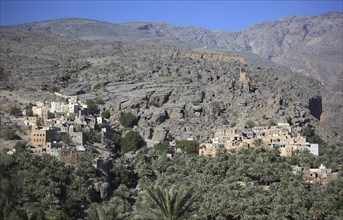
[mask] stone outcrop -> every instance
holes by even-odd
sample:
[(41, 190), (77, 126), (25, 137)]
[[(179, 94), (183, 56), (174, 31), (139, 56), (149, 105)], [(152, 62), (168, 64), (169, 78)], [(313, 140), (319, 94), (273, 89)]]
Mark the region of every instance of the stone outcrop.
[(167, 103), (172, 92), (172, 90), (163, 91), (163, 90), (161, 91), (157, 91), (151, 95), (150, 100), (149, 98), (149, 103), (153, 105), (157, 105), (155, 106), (160, 107), (164, 104)]
[(109, 188), (109, 184), (107, 182), (103, 182), (101, 181), (96, 183), (95, 182), (94, 186), (93, 186), (96, 191), (100, 193), (100, 198), (104, 200), (108, 197)]

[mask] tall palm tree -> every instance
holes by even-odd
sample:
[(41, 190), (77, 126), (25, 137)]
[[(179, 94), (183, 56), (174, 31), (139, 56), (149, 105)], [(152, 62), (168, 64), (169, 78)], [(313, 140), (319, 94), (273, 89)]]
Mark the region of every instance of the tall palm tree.
[(87, 219), (90, 220), (120, 220), (124, 219), (123, 215), (120, 214), (118, 210), (114, 205), (110, 204), (98, 204), (91, 206), (91, 207), (87, 212), (88, 214)]
[(191, 215), (192, 211), (192, 204), (196, 201), (196, 197), (192, 196), (192, 190), (173, 187), (169, 189), (163, 189), (160, 187), (155, 187), (147, 190), (145, 197), (147, 203), (145, 207), (141, 207), (138, 211), (136, 217), (138, 219), (147, 219), (172, 220), (185, 219)]
[(88, 196), (87, 187), (86, 189), (85, 179), (82, 177), (74, 175), (72, 175), (72, 181), (70, 185), (69, 185), (67, 189), (67, 193), (68, 197), (73, 199), (75, 201), (83, 201), (87, 200)]

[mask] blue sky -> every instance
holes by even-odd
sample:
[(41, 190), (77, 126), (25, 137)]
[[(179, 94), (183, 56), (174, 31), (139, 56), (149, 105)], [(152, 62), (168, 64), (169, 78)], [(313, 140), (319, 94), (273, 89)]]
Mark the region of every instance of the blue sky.
[(197, 26), (213, 30), (235, 31), (247, 28), (254, 24), (266, 21), (274, 21), (284, 16), (303, 15), (316, 15), (331, 11), (343, 11), (342, 0), (294, 0), (288, 1), (284, 0), (250, 1), (232, 1), (228, 0), (216, 1), (182, 1), (178, 0), (174, 1), (114, 1), (116, 0), (101, 1), (45, 0), (35, 1), (1, 0), (0, 25), (9, 25), (60, 18), (86, 18), (116, 23), (121, 23), (137, 21), (150, 21), (154, 22), (159, 21), (184, 26)]

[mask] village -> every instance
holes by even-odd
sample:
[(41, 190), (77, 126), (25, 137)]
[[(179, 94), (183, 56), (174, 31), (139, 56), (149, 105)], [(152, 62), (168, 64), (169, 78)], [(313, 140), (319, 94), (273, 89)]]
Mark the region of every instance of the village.
[(319, 145), (315, 143), (311, 143), (307, 142), (306, 137), (302, 136), (298, 133), (294, 133), (290, 124), (286, 123), (279, 123), (274, 126), (257, 126), (250, 128), (245, 128), (241, 129), (237, 128), (222, 127), (215, 132), (214, 137), (211, 142), (207, 143), (201, 143), (199, 151), (199, 155), (216, 155), (219, 148), (221, 147), (229, 150), (232, 149), (238, 149), (244, 147), (254, 147), (265, 146), (269, 148), (279, 147), (281, 157), (282, 156), (290, 156), (294, 155), (297, 151), (301, 151), (308, 150), (312, 155), (319, 156)]
[[(55, 96), (59, 97), (59, 101), (43, 102), (38, 101), (32, 108), (32, 113), (28, 114), (24, 109), (22, 117), (11, 118), (19, 125), (31, 127), (31, 132), (29, 140), (29, 148), (33, 153), (41, 155), (46, 154), (52, 155), (69, 164), (76, 164), (79, 159), (88, 154), (87, 149), (87, 143), (90, 141), (98, 143), (98, 147), (105, 149), (112, 139), (113, 131), (107, 115), (100, 112), (91, 115), (87, 101), (78, 99), (76, 95), (72, 96), (65, 95), (55, 92)], [(298, 154), (301, 151), (307, 151), (315, 156), (319, 156), (319, 144), (315, 143), (309, 143), (306, 138), (293, 130), (290, 124), (286, 123), (279, 123), (269, 126), (257, 126), (240, 128), (224, 126), (216, 130), (212, 140), (199, 145), (199, 156), (216, 156), (220, 149), (232, 150), (236, 149), (245, 148), (263, 147), (271, 149), (278, 148), (280, 152), (280, 156), (290, 156)], [(308, 181), (328, 181), (333, 175), (331, 169), (327, 169), (323, 164), (318, 168), (301, 167), (295, 166), (291, 167), (294, 173), (302, 172)], [(94, 166), (98, 166), (103, 163), (104, 151), (108, 157), (110, 153), (102, 150), (102, 154), (92, 155), (94, 159)], [(157, 142), (150, 139), (146, 139), (147, 147), (154, 147), (150, 144)], [(175, 148), (175, 139), (169, 142), (170, 147)], [(180, 153), (182, 149), (174, 149), (173, 152)], [(13, 154), (15, 150), (11, 150), (7, 154)], [(7, 122), (3, 118), (2, 123)], [(168, 157), (173, 157), (169, 153)]]
[[(284, 157), (295, 155), (302, 151), (307, 151), (311, 154), (318, 156), (319, 154), (319, 144), (307, 142), (307, 138), (292, 130), (292, 127), (287, 123), (278, 123), (277, 125), (271, 126), (257, 126), (250, 128), (245, 128), (241, 129), (237, 128), (230, 128), (226, 126), (219, 129), (215, 132), (214, 137), (211, 142), (204, 143), (200, 144), (199, 151), (199, 155), (208, 156), (216, 156), (216, 155), (220, 149), (232, 150), (236, 150), (241, 148), (260, 147), (262, 146), (271, 149), (278, 148), (280, 152), (280, 156), (286, 156)], [(301, 172), (307, 182), (312, 183), (317, 181), (324, 184), (337, 177), (337, 173), (333, 173), (331, 169), (326, 168), (322, 163), (318, 168), (314, 168), (297, 166), (291, 166), (292, 171), (295, 175)]]
[[(36, 154), (48, 154), (54, 156), (63, 161), (69, 164), (76, 164), (79, 158), (86, 155), (87, 141), (91, 140), (106, 145), (105, 140), (109, 138), (105, 136), (109, 134), (110, 127), (108, 122), (103, 115), (96, 116), (90, 113), (87, 102), (83, 100), (78, 100), (77, 96), (67, 96), (56, 92), (55, 94), (59, 99), (61, 101), (43, 102), (37, 101), (33, 107), (30, 115), (24, 109), (22, 117), (11, 118), (17, 125), (22, 126), (31, 127), (31, 132), (29, 140), (29, 149)], [(11, 120), (6, 120), (2, 119), (2, 123), (11, 123)], [(8, 151), (9, 155), (12, 151)]]

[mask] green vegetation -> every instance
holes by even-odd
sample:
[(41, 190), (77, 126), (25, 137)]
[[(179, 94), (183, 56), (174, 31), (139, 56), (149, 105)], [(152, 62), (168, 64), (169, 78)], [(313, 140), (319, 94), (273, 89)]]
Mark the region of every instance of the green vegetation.
[(220, 103), (216, 101), (212, 101), (214, 102), (211, 102), (211, 106), (212, 106), (213, 113), (217, 114), (221, 112), (221, 110)]
[[(306, 182), (301, 174), (292, 174), (290, 165), (317, 167), (322, 163), (335, 171), (343, 171), (342, 157), (343, 158), (342, 144), (330, 145), (323, 143), (321, 147), (321, 154), (317, 157), (306, 152), (301, 152), (296, 156), (280, 157), (278, 149), (250, 148), (228, 151), (221, 149), (216, 157), (199, 156), (192, 153), (188, 154), (176, 153), (173, 158), (168, 158), (163, 152), (168, 146), (165, 142), (153, 148), (140, 150), (139, 154), (128, 157), (122, 155), (108, 162), (109, 171), (101, 171), (93, 167), (93, 157), (82, 157), (75, 167), (67, 166), (53, 157), (35, 155), (25, 150), (25, 143), (18, 143), (17, 152), (12, 155), (0, 154), (0, 207), (1, 219), (193, 219), (342, 219), (343, 176), (341, 175), (324, 185)], [(138, 149), (142, 140), (136, 132), (130, 131), (122, 138), (119, 132), (113, 140), (123, 146)], [(94, 182), (106, 181), (109, 185), (107, 198), (100, 198), (99, 193), (94, 190)], [(178, 141), (177, 145), (188, 149), (192, 141)]]
[(20, 116), (22, 113), (21, 109), (17, 106), (12, 106), (9, 111), (9, 114), (13, 116)]
[(277, 124), (274, 120), (270, 119), (272, 120), (269, 120), (268, 124), (270, 125), (268, 126), (276, 126)]
[(98, 105), (102, 105), (106, 103), (99, 97), (96, 97), (94, 100), (94, 102)]
[(167, 153), (170, 149), (170, 147), (169, 142), (161, 142), (159, 143), (154, 146), (154, 148), (162, 153)]
[(49, 111), (48, 114), (48, 119), (53, 119), (55, 116), (55, 114)]
[(121, 139), (120, 143), (121, 149), (121, 153), (124, 154), (130, 151), (135, 151), (141, 148), (144, 144), (144, 142), (142, 138), (139, 134), (139, 133), (134, 131), (130, 131)]
[(29, 103), (29, 104), (25, 106), (26, 114), (26, 116), (32, 117), (33, 115), (32, 107), (35, 106), (31, 103)]
[(252, 128), (256, 126), (255, 122), (251, 120), (248, 120), (245, 124), (248, 128)]
[(16, 143), (14, 147), (15, 150), (16, 148), (16, 151), (22, 151), (27, 147), (27, 143), (24, 141), (20, 141), (16, 142)]
[(77, 219), (85, 217), (84, 207), (88, 207), (89, 202), (88, 197), (87, 186), (84, 179), (77, 176), (75, 170), (70, 166), (66, 166), (54, 157), (46, 156), (38, 156), (25, 151), (12, 155), (0, 154), (0, 219)]
[(67, 133), (61, 133), (61, 139), (65, 144), (69, 144), (73, 141), (72, 140), (69, 134)]
[(59, 88), (56, 86), (54, 85), (50, 87), (50, 92), (54, 93), (55, 92), (59, 92)]
[(20, 139), (20, 138), (16, 132), (16, 130), (14, 126), (3, 126), (5, 127), (0, 127), (0, 137), (6, 140), (16, 140)]
[(93, 140), (95, 141), (93, 142), (101, 143), (102, 141), (102, 134), (100, 133), (96, 133)]
[[(293, 219), (339, 219), (343, 216), (341, 210), (343, 194), (343, 176), (331, 181), (325, 186), (305, 182), (302, 176), (292, 174), (289, 165), (299, 165), (318, 166), (321, 162), (337, 171), (343, 169), (341, 161), (342, 155), (341, 146), (324, 146), (322, 155), (318, 157), (308, 154), (299, 155), (292, 157), (280, 157), (278, 150), (256, 149), (242, 149), (231, 153), (222, 151), (214, 158), (197, 156), (190, 154), (177, 154), (171, 159), (157, 153), (156, 149), (145, 150), (134, 157), (129, 158), (123, 157), (116, 160), (113, 164), (108, 177), (93, 167), (91, 158), (84, 158), (77, 165), (77, 170), (58, 161), (54, 157), (33, 155), (24, 150), (13, 155), (0, 154), (0, 200), (2, 219), (17, 219), (30, 217), (37, 219), (189, 219)], [(87, 188), (95, 178), (109, 181), (111, 187), (110, 196), (107, 203), (93, 196)], [(142, 190), (138, 195), (131, 192), (136, 187), (138, 183)], [(135, 212), (133, 207), (137, 207)]]
[(263, 143), (262, 139), (258, 138), (259, 139), (254, 139), (253, 144), (254, 145), (257, 147), (259, 147), (263, 145)]
[(120, 119), (120, 123), (123, 127), (127, 128), (131, 128), (135, 125), (137, 124), (138, 120), (136, 116), (129, 112), (127, 113), (122, 113)]
[(311, 127), (307, 127), (309, 126), (302, 128), (302, 130), (300, 132), (301, 135), (306, 137), (308, 138), (313, 136), (314, 134), (313, 129), (312, 131)]
[(121, 138), (122, 138), (120, 133), (114, 133), (112, 137), (113, 144), (116, 146), (120, 147)]
[(88, 215), (87, 219), (90, 220), (119, 220), (124, 219), (118, 210), (118, 207), (113, 204), (109, 203), (107, 204), (101, 204), (103, 205), (98, 204), (94, 204), (90, 207), (88, 211), (87, 210)]
[(300, 134), (306, 137), (310, 143), (316, 143), (321, 144), (319, 145), (325, 144), (323, 140), (319, 137), (311, 127), (304, 127), (300, 132)]
[(199, 143), (195, 141), (185, 140), (177, 140), (176, 143), (176, 148), (180, 148), (182, 151), (183, 152), (187, 154), (198, 154), (199, 150)]
[(160, 187), (156, 187), (154, 188), (148, 188), (144, 197), (144, 202), (142, 206), (138, 212), (136, 216), (137, 219), (155, 219), (168, 220), (185, 219), (192, 214), (192, 204), (197, 200), (191, 195), (193, 194), (192, 190), (176, 187), (169, 189), (163, 189)]
[(106, 119), (109, 119), (111, 115), (109, 111), (107, 110), (106, 110), (102, 112), (101, 116)]
[(99, 111), (98, 104), (93, 100), (89, 99), (88, 101), (87, 99), (87, 106), (89, 113), (89, 114), (96, 115), (94, 114), (99, 114), (100, 110)]

